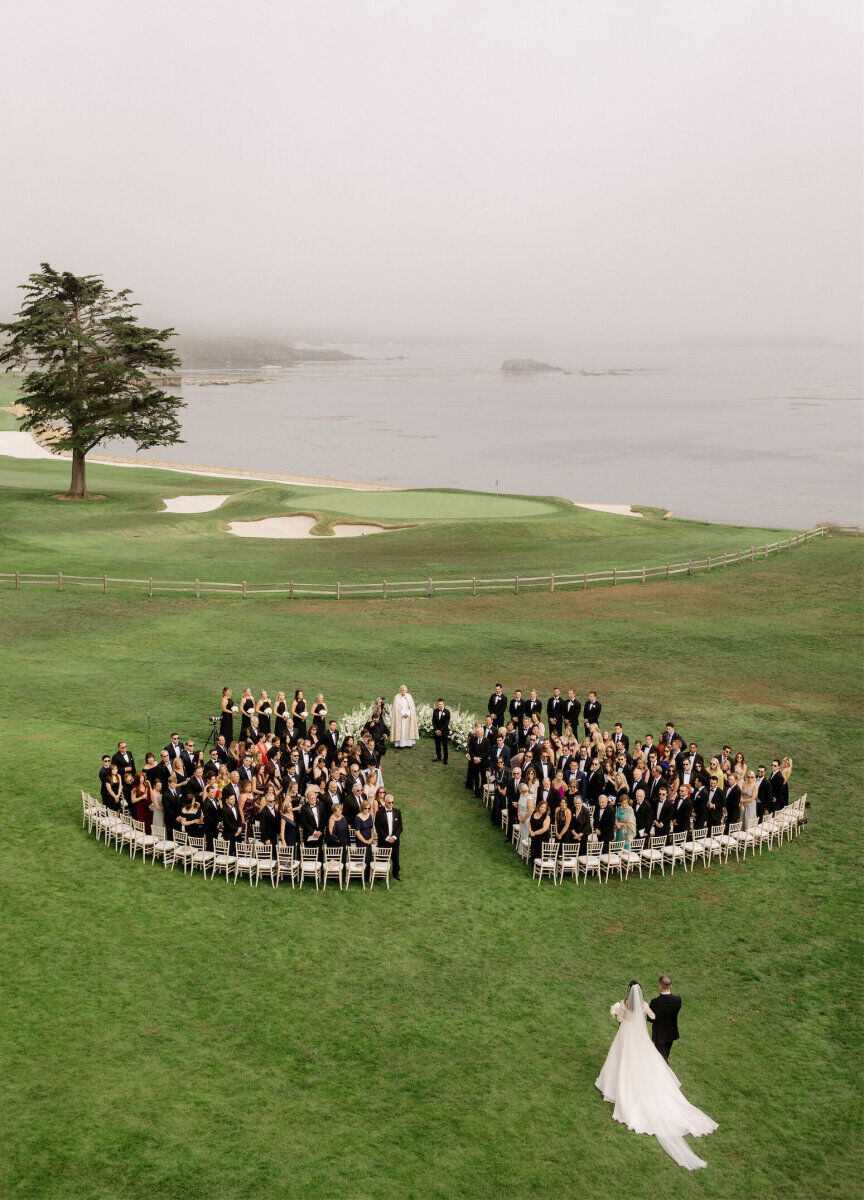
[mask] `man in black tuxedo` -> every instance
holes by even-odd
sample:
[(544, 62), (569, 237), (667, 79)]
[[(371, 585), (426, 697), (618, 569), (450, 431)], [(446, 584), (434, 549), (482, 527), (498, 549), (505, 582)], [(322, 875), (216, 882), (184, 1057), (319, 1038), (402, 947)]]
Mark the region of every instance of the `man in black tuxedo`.
[(665, 784), (662, 771), (659, 765), (655, 763), (650, 772), (649, 777), (646, 781), (645, 788), (647, 797), (656, 808), (659, 801), (659, 792), (661, 788), (665, 788)]
[(689, 832), (693, 815), (693, 804), (690, 797), (691, 789), (688, 784), (681, 784), (673, 812), (670, 832), (674, 834)]
[(603, 768), (595, 761), (593, 765), (588, 772), (585, 795), (589, 804), (595, 804), (603, 789), (605, 778), (605, 774)]
[(708, 812), (707, 808), (708, 798), (708, 787), (702, 780), (694, 775), (696, 785), (693, 794), (693, 823), (694, 829), (708, 828)]
[(202, 808), (204, 823), (204, 833), (206, 841), (206, 848), (212, 851), (214, 839), (219, 833), (223, 811), (221, 801), (217, 795), (206, 794), (202, 802)]
[(436, 707), (433, 711), (432, 718), (433, 735), (435, 743), (436, 761), (442, 761), (446, 765), (448, 761), (449, 731), (451, 715), (449, 710), (445, 705), (443, 698), (439, 698)]
[(134, 759), (125, 741), (119, 742), (117, 751), (112, 758), (112, 763), (117, 766), (121, 779), (127, 770), (131, 770), (134, 774), (136, 769)]
[(489, 699), (487, 710), (492, 717), (496, 727), (500, 725), (504, 722), (504, 717), (507, 710), (507, 697), (503, 692), (501, 683), (499, 683), (495, 685), (495, 690)]
[(517, 688), (513, 700), (511, 700), (508, 709), (510, 717), (514, 722), (519, 729), (525, 714), (525, 704), (522, 698), (522, 691)]
[(615, 805), (605, 793), (601, 793), (598, 798), (593, 818), (595, 836), (601, 841), (604, 851), (608, 850), (615, 833)]
[(172, 772), (162, 794), (162, 800), (167, 840), (173, 840), (177, 820), (184, 804), (184, 799), (178, 786), (176, 777)]
[(621, 722), (615, 722), (613, 736), (612, 740), (617, 749), (622, 749), (626, 752), (629, 752), (629, 737), (623, 731), (623, 726)]
[(772, 814), (788, 805), (788, 783), (784, 777), (781, 768), (780, 760), (775, 758), (772, 762), (772, 769), (770, 779), (770, 783), (772, 791)]
[(339, 748), (339, 743), (340, 739), (338, 726), (336, 720), (331, 720), (328, 725), (328, 729), (323, 738), (323, 743), (326, 747), (328, 765), (332, 765), (336, 760)]
[(542, 703), (538, 698), (536, 690), (532, 689), (529, 694), (529, 698), (525, 705), (525, 713), (530, 719), (535, 713), (539, 716), (542, 716), (543, 707)]
[(551, 813), (557, 806), (558, 798), (557, 794), (553, 791), (551, 781), (551, 775), (540, 778), (539, 784), (535, 802), (535, 807), (542, 800), (546, 801)]
[(602, 709), (602, 705), (597, 698), (597, 694), (592, 691), (589, 695), (588, 699), (585, 703), (583, 713), (584, 718), (585, 734), (589, 735), (589, 725), (598, 723)]
[(203, 776), (203, 766), (197, 766), (191, 778), (187, 781), (185, 789), (186, 796), (194, 798), (201, 802), (206, 785)]
[(640, 787), (635, 792), (634, 814), (636, 821), (637, 838), (646, 838), (652, 836), (652, 829), (655, 815), (653, 807), (646, 797), (644, 789)]
[(170, 736), (169, 742), (164, 748), (165, 752), (169, 755), (170, 763), (172, 766), (175, 759), (179, 758), (183, 759), (183, 754), (184, 748), (178, 733), (174, 732)]
[(656, 837), (667, 837), (670, 832), (673, 816), (672, 807), (667, 798), (667, 789), (665, 784), (660, 786), (657, 793), (657, 801), (651, 836)]
[(581, 709), (581, 704), (576, 698), (574, 689), (570, 688), (568, 691), (568, 699), (564, 702), (563, 713), (563, 724), (569, 723), (574, 735), (578, 735), (578, 725)]
[(310, 846), (322, 846), (325, 821), (323, 808), (320, 802), (317, 789), (311, 789), (308, 799), (304, 800), (300, 810), (300, 825), (304, 843)]
[(677, 1020), (681, 1007), (681, 998), (671, 994), (671, 979), (664, 975), (659, 978), (660, 995), (650, 1002), (650, 1008), (655, 1016), (647, 1018), (652, 1021), (652, 1042), (664, 1059), (668, 1061), (673, 1042), (679, 1039)]
[(473, 790), (478, 800), (481, 796), (486, 764), (488, 760), (489, 747), (484, 736), (483, 727), (478, 724), (471, 735), (469, 735), (466, 755), (468, 766), (465, 787)]
[(363, 798), (362, 784), (359, 780), (353, 781), (350, 776), (343, 789), (343, 814), (348, 824), (349, 829), (353, 829), (355, 822), (360, 810), (360, 804)]
[(160, 761), (154, 772), (154, 779), (161, 782), (164, 790), (167, 784), (168, 779), (172, 773), (172, 768), (169, 753), (165, 750), (160, 751)]
[(554, 687), (552, 696), (547, 700), (546, 711), (547, 715), (548, 731), (550, 736), (554, 733), (562, 733), (562, 721), (564, 710), (564, 702), (560, 694), (560, 688)]
[(250, 781), (254, 780), (254, 773), (252, 755), (247, 753), (243, 757), (242, 761), (238, 769), (239, 778), (240, 782)]
[(239, 804), (239, 798), (229, 783), (223, 791), (222, 796), (223, 800), (221, 821), (224, 838), (228, 840), (231, 846), (231, 854), (235, 853), (236, 841), (243, 827), (243, 822)]
[(262, 808), (258, 817), (261, 841), (275, 850), (278, 841), (280, 826), (280, 819), (275, 805), (271, 801)]
[(712, 828), (723, 824), (724, 795), (723, 789), (715, 785), (713, 779), (709, 785), (706, 807), (706, 825), (710, 833)]
[(379, 807), (375, 820), (375, 826), (379, 846), (392, 848), (391, 865), (394, 880), (401, 881), (399, 850), (403, 828), (401, 810), (393, 806), (393, 795), (388, 793), (385, 797), (383, 805)]
[(757, 820), (762, 821), (765, 814), (773, 811), (773, 792), (770, 779), (767, 775), (765, 766), (760, 764), (757, 768)]
[(725, 831), (728, 835), (730, 824), (741, 822), (741, 789), (735, 776), (732, 776), (730, 785), (727, 789), (724, 800), (725, 818)]
[[(217, 776), (221, 768), (221, 764), (218, 758), (218, 754), (215, 748), (210, 749), (209, 758), (204, 767), (204, 776), (206, 781)], [(157, 767), (157, 771), (161, 769)]]
[(500, 729), (498, 729), (494, 744), (491, 749), (489, 761), (487, 769), (496, 774), (501, 770), (509, 770), (511, 755), (510, 749), (506, 744), (504, 732)]

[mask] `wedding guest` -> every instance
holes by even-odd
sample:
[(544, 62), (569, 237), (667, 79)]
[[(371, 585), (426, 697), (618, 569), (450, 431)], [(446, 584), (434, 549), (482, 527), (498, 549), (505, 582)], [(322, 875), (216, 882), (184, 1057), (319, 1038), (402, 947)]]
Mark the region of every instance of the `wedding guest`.
[(614, 835), (615, 823), (615, 806), (603, 792), (598, 797), (593, 819), (594, 834), (602, 844), (605, 852), (607, 851)]
[(615, 844), (621, 844), (623, 848), (629, 850), (630, 846), (636, 835), (636, 817), (628, 796), (625, 792), (620, 798), (616, 809), (615, 828)]
[(199, 837), (203, 835), (204, 829), (203, 817), (200, 803), (195, 795), (187, 795), (184, 800), (182, 808), (176, 820), (176, 826), (182, 831), (191, 836)]
[(550, 815), (548, 806), (545, 801), (540, 801), (529, 817), (530, 847), (529, 857), (531, 863), (541, 856), (543, 842), (547, 840), (550, 828)]
[(561, 794), (558, 798), (558, 802), (555, 811), (554, 832), (555, 840), (559, 843), (571, 843), (573, 839), (571, 831), (572, 814), (565, 795)]
[(111, 763), (108, 774), (101, 784), (100, 797), (103, 804), (114, 812), (119, 811), (122, 806), (123, 795), (122, 782), (116, 763)]
[(162, 781), (157, 779), (151, 789), (151, 800), (152, 812), (151, 833), (162, 841), (165, 837), (166, 829), (162, 796)]
[(118, 744), (118, 748), (111, 761), (117, 766), (121, 776), (128, 770), (131, 770), (134, 777), (135, 771), (135, 765), (134, 758), (128, 749), (127, 743), (121, 740)]
[(517, 818), (520, 829), (520, 851), (525, 855), (530, 845), (530, 832), (529, 821), (534, 809), (534, 803), (528, 787), (525, 783), (520, 783), (518, 787)]
[(579, 846), (584, 846), (591, 833), (591, 819), (587, 808), (578, 795), (574, 802), (570, 830), (573, 841)]
[(373, 821), (370, 802), (365, 796), (361, 803), (359, 812), (354, 824), (354, 832), (357, 843), (366, 848), (366, 874), (368, 879), (372, 857), (373, 833)]
[(281, 804), (279, 814), (280, 823), (279, 834), (279, 845), (287, 847), (297, 847), (299, 839), (295, 811), (294, 798), (289, 795), (284, 798)]
[(349, 841), (349, 830), (348, 823), (344, 815), (342, 803), (337, 800), (334, 804), (327, 822), (327, 829), (325, 835), (325, 844), (332, 848), (338, 847), (347, 848)]
[(386, 793), (375, 817), (374, 822), (379, 846), (391, 847), (391, 865), (393, 877), (396, 881), (401, 881), (401, 873), (399, 852), (403, 828), (401, 810), (395, 807), (393, 803), (394, 798), (392, 794)]
[(741, 799), (742, 829), (746, 831), (757, 823), (757, 804), (759, 792), (759, 787), (754, 770), (748, 770), (741, 792)]
[(150, 786), (143, 772), (138, 772), (135, 777), (130, 800), (130, 808), (135, 812), (135, 819), (144, 823), (145, 831), (149, 834), (152, 827), (151, 792)]

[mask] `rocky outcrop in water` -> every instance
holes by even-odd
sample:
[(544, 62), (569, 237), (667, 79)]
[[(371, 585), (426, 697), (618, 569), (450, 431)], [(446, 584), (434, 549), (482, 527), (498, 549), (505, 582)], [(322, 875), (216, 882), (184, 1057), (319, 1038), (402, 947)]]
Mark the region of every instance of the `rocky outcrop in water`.
[(562, 368), (541, 361), (530, 359), (512, 359), (503, 361), (501, 368), (503, 372), (512, 374), (559, 373), (567, 375), (571, 373)]

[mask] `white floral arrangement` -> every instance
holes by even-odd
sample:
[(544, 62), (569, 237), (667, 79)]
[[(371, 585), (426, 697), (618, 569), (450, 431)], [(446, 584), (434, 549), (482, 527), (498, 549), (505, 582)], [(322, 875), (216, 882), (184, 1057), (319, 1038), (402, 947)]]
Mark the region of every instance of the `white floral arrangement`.
[[(450, 740), (452, 744), (462, 749), (467, 749), (469, 735), (473, 733), (475, 725), (481, 723), (475, 715), (458, 708), (450, 708)], [(433, 705), (425, 703), (417, 708), (418, 726), (421, 733), (432, 736), (433, 732), (432, 718), (433, 710)]]
[(617, 1002), (610, 1007), (610, 1015), (620, 1022), (623, 1021), (626, 1008), (626, 1004), (623, 1002)]
[(372, 716), (373, 706), (370, 704), (365, 706), (359, 706), (350, 712), (343, 714), (339, 722), (339, 730), (341, 738), (352, 736), (356, 742), (359, 738), (363, 728)]

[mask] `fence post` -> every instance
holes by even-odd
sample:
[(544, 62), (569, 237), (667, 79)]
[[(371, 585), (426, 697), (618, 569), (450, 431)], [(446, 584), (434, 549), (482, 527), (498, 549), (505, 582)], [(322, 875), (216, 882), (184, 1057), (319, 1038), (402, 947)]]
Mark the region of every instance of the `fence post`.
[(727, 554), (728, 553), (724, 552), (723, 557), (723, 563), (724, 569), (727, 565)]
[(709, 554), (707, 557), (707, 570), (709, 574), (711, 570), (711, 558)]
[(550, 592), (554, 592), (555, 586), (555, 577), (553, 572), (550, 577)]
[(382, 598), (386, 600), (387, 596), (387, 584), (386, 580), (382, 580)]
[(289, 597), (292, 601), (294, 598), (294, 582), (292, 579), (290, 582), (290, 588)]
[(518, 574), (515, 578), (515, 595), (518, 595), (519, 591), (519, 579)]
[(617, 587), (617, 568), (614, 568), (612, 574), (612, 585)]
[(196, 598), (200, 598), (200, 583), (198, 578), (196, 576), (195, 582), (195, 586)]
[(688, 575), (692, 577), (692, 559), (688, 561)]
[(583, 590), (587, 590), (587, 572), (583, 572)]
[(475, 597), (477, 593), (477, 580), (475, 575), (472, 581), (472, 593)]
[(16, 590), (20, 590), (20, 573), (16, 569), (15, 576), (15, 586)]
[(337, 581), (336, 586), (336, 596), (337, 600), (341, 599), (341, 585), (339, 581)]
[(751, 562), (754, 561), (754, 555), (755, 551), (753, 546), (751, 546), (750, 549), (750, 556)]
[(741, 557), (740, 548), (736, 552), (736, 563), (740, 565)]
[(62, 590), (62, 572), (58, 572), (58, 590)]
[(809, 530), (804, 532), (804, 544), (806, 545), (808, 544), (808, 540)]
[(103, 591), (106, 595), (108, 591), (108, 579), (107, 574), (103, 574)]
[(646, 569), (644, 565), (643, 565), (642, 569), (641, 582), (644, 584), (646, 581)]
[(149, 582), (149, 597), (152, 598), (153, 594), (153, 579), (154, 578), (150, 577)]
[(668, 582), (669, 576), (669, 564), (667, 561), (666, 566), (666, 573), (665, 577)]
[(244, 579), (242, 583), (242, 595), (244, 599), (247, 598), (247, 581)]

